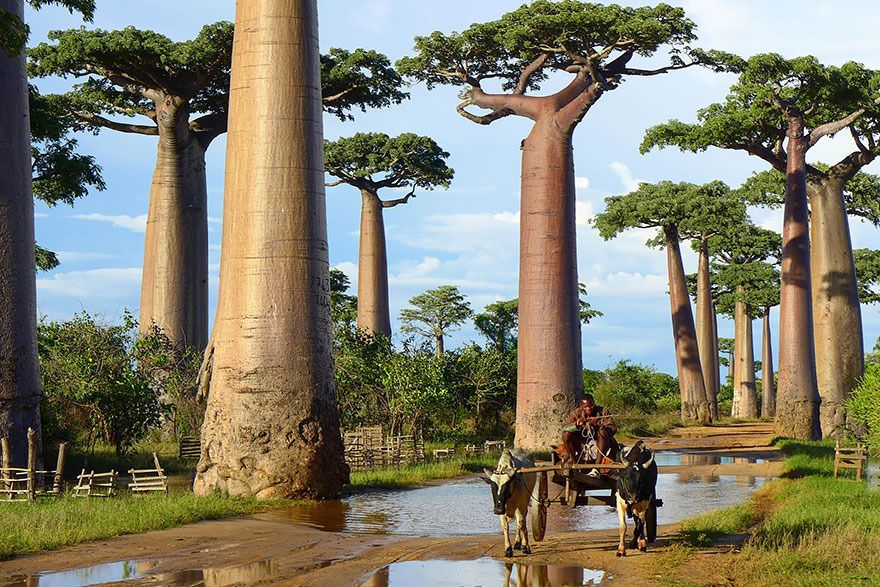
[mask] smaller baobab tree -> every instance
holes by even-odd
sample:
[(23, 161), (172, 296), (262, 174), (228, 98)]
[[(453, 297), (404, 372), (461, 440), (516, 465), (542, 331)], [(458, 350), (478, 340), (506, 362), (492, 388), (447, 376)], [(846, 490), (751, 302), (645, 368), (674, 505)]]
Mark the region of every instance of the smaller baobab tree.
[(435, 352), (438, 357), (444, 354), (444, 336), (458, 327), (473, 315), (469, 302), (456, 286), (450, 285), (443, 285), (412, 297), (408, 303), (413, 307), (401, 309), (400, 318), (404, 332), (420, 335), (435, 341)]
[[(448, 187), (454, 171), (445, 164), (449, 155), (428, 137), (407, 133), (394, 137), (381, 133), (358, 133), (353, 136), (325, 142), (325, 171), (338, 179), (326, 185), (333, 186), (344, 184), (357, 188), (361, 195), (361, 212), (358, 281), (358, 329), (391, 338), (388, 285), (387, 253), (383, 210), (407, 203), (414, 196), (417, 189), (431, 190), (436, 187)], [(403, 197), (382, 200), (379, 191), (392, 189), (408, 189)]]
[(665, 181), (657, 184), (642, 183), (635, 191), (628, 194), (606, 198), (604, 211), (595, 217), (594, 223), (602, 237), (607, 240), (613, 238), (624, 230), (636, 228), (657, 228), (661, 234), (648, 242), (648, 246), (661, 246), (666, 248), (673, 334), (682, 402), (682, 420), (708, 422), (711, 417), (711, 410), (705, 386), (694, 321), (680, 249), (680, 239), (700, 238), (703, 233), (701, 222), (707, 216), (722, 216), (732, 203), (727, 196), (729, 189), (722, 182), (713, 182), (703, 186)]
[(473, 320), (476, 329), (502, 353), (506, 353), (511, 349), (516, 348), (517, 339), (518, 309), (518, 299), (497, 301), (486, 306), (483, 312), (474, 315)]

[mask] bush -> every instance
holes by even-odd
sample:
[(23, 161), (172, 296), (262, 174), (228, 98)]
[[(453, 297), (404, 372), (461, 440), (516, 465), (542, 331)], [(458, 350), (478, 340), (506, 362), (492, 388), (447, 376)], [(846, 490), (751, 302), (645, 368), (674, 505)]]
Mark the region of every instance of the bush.
[(868, 443), (874, 453), (880, 453), (880, 365), (872, 364), (867, 366), (859, 385), (852, 393), (845, 404), (854, 432), (858, 438)]
[(631, 412), (649, 414), (661, 411), (676, 411), (680, 409), (680, 394), (677, 379), (667, 374), (659, 372), (652, 366), (646, 366), (632, 363), (628, 360), (620, 360), (617, 364), (598, 375), (593, 371), (584, 371), (585, 389), (591, 389), (597, 403), (609, 408), (614, 413)]

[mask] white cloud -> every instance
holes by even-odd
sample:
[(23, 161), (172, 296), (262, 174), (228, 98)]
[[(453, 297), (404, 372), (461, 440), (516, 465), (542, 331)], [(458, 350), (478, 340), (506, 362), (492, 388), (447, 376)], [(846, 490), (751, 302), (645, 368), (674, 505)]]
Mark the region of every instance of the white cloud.
[(102, 222), (106, 222), (118, 227), (141, 233), (145, 233), (147, 218), (146, 214), (134, 217), (126, 215), (107, 215), (95, 213), (83, 214), (74, 215), (74, 218)]
[(639, 184), (644, 182), (644, 180), (636, 179), (633, 178), (631, 171), (627, 165), (618, 161), (614, 161), (608, 165), (618, 176), (627, 192), (628, 193), (634, 191), (638, 188)]
[(634, 297), (647, 297), (665, 294), (667, 290), (667, 279), (665, 275), (618, 272), (605, 274), (605, 277), (589, 279), (586, 283), (588, 293), (598, 296), (603, 295)]
[(44, 278), (36, 279), (38, 295), (52, 295), (82, 299), (103, 298), (129, 298), (140, 286), (142, 269), (138, 267), (130, 268), (106, 268), (81, 271), (60, 272)]
[(575, 177), (575, 185), (576, 189), (585, 190), (589, 188), (590, 183), (589, 178), (585, 177)]
[(358, 275), (358, 264), (348, 261), (344, 261), (331, 266), (331, 268), (341, 270), (349, 279), (352, 287), (356, 287)]
[(575, 205), (576, 223), (577, 225), (588, 226), (590, 225), (590, 221), (595, 215), (595, 211), (592, 203), (587, 201), (576, 201)]

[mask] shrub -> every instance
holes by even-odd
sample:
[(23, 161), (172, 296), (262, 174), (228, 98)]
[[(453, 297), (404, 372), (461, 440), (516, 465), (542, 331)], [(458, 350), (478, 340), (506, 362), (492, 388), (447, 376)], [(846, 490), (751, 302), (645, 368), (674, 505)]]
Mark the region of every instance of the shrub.
[(872, 364), (867, 366), (860, 383), (847, 400), (846, 407), (852, 427), (859, 438), (869, 444), (873, 452), (880, 453), (880, 365)]

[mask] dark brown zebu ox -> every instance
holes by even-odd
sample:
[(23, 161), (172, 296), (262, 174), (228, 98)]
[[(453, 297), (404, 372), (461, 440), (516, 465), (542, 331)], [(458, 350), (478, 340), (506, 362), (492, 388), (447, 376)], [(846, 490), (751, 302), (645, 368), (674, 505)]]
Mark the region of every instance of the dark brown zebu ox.
[(653, 452), (645, 447), (643, 441), (638, 441), (632, 448), (621, 451), (620, 463), (627, 466), (619, 472), (616, 484), (617, 504), (619, 519), (620, 537), (617, 556), (626, 556), (625, 542), (626, 526), (626, 517), (634, 519), (635, 528), (630, 547), (645, 551), (647, 547), (647, 542), (653, 542), (654, 536), (646, 532), (646, 516), (655, 496), (658, 471)]

